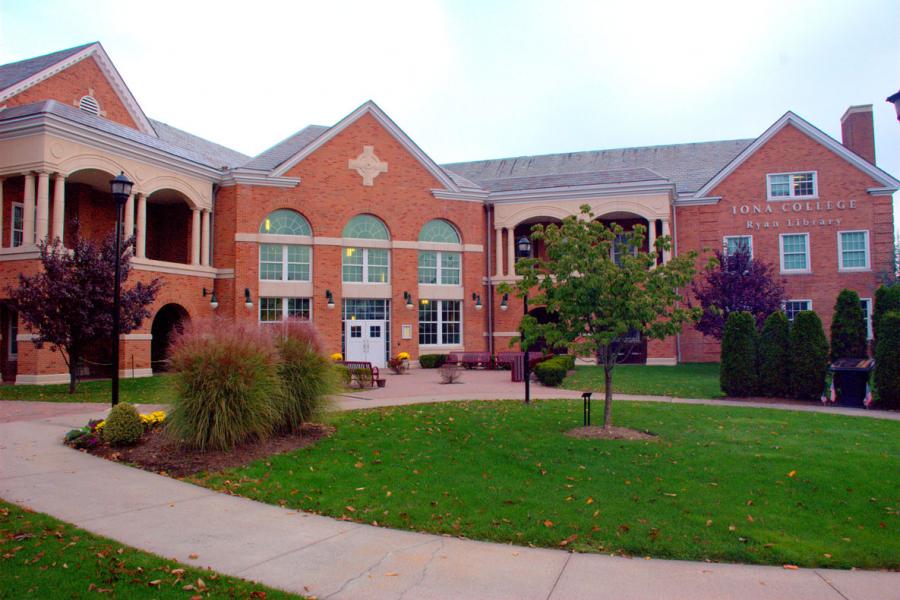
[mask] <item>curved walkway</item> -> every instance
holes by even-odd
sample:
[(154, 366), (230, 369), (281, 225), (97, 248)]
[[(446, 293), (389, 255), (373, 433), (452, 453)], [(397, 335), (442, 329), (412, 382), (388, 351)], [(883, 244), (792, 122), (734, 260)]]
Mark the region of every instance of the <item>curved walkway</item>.
[[(64, 432), (106, 412), (106, 406), (96, 405), (83, 412), (46, 416), (40, 406), (30, 420), (0, 422), (0, 497), (69, 522), (93, 532), (160, 555), (299, 593), (323, 598), (384, 599), (415, 598), (578, 599), (583, 598), (750, 599), (881, 600), (900, 599), (900, 573), (811, 569), (788, 570), (777, 567), (634, 559), (487, 543), (376, 527), (288, 510), (220, 493), (71, 450), (59, 443)], [(414, 402), (414, 397), (401, 398), (341, 399), (341, 408), (364, 402), (366, 406)], [(13, 403), (0, 402), (0, 421)]]

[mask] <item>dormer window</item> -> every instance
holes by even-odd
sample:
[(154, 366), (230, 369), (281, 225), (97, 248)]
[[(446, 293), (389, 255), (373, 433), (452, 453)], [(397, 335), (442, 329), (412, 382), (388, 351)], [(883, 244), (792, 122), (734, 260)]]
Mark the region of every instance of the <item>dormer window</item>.
[(91, 114), (99, 116), (100, 114), (100, 108), (99, 104), (95, 98), (91, 95), (85, 95), (80, 99), (79, 104), (80, 109)]
[(817, 172), (807, 172), (767, 174), (768, 200), (785, 200), (817, 197)]

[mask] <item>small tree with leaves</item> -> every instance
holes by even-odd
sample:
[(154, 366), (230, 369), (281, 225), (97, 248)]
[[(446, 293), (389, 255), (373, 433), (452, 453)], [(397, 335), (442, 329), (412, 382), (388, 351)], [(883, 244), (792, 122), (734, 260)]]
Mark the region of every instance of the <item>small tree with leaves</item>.
[(517, 273), (523, 277), (514, 286), (502, 286), (501, 291), (513, 289), (519, 297), (527, 295), (535, 305), (544, 305), (548, 314), (556, 317), (556, 322), (540, 324), (533, 316), (523, 316), (520, 326), (526, 343), (530, 345), (542, 337), (550, 347), (567, 347), (578, 355), (597, 356), (604, 370), (605, 384), (604, 428), (611, 426), (612, 380), (614, 366), (628, 357), (635, 347), (634, 334), (653, 339), (663, 339), (679, 332), (684, 323), (691, 322), (698, 316), (698, 310), (685, 307), (681, 290), (689, 284), (695, 273), (696, 252), (689, 252), (657, 266), (657, 254), (671, 247), (671, 239), (667, 236), (657, 238), (653, 252), (642, 251), (645, 228), (639, 225), (629, 233), (613, 222), (609, 227), (594, 219), (589, 207), (584, 205), (579, 216), (566, 217), (561, 224), (535, 225), (530, 238), (543, 242), (546, 258), (522, 258), (516, 265)]
[(718, 250), (709, 262), (703, 275), (693, 282), (693, 293), (702, 310), (702, 314), (695, 327), (703, 334), (721, 340), (725, 323), (732, 312), (748, 312), (754, 317), (757, 329), (761, 329), (766, 318), (781, 307), (786, 297), (783, 283), (776, 278), (772, 266), (752, 258), (749, 248), (740, 246), (729, 254)]
[[(35, 334), (34, 343), (38, 348), (48, 343), (52, 350), (59, 350), (68, 368), (70, 377), (69, 392), (74, 393), (76, 389), (78, 364), (89, 344), (109, 340), (112, 334), (115, 262), (115, 236), (110, 234), (101, 244), (79, 237), (70, 248), (64, 247), (58, 239), (51, 243), (40, 243), (41, 271), (31, 276), (20, 274), (18, 287), (8, 289), (10, 309), (17, 311), (23, 324)], [(161, 287), (158, 278), (147, 284), (139, 283), (128, 289), (125, 284), (131, 271), (130, 259), (134, 242), (132, 238), (125, 242), (121, 258), (120, 271), (122, 285), (120, 308), (120, 331), (124, 334), (136, 329), (150, 314), (147, 308), (155, 299)], [(119, 357), (113, 357), (114, 364)]]

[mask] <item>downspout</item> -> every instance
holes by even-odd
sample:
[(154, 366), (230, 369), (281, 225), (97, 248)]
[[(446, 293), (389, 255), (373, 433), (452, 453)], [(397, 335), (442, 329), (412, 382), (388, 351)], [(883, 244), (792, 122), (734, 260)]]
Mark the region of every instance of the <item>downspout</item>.
[[(678, 257), (677, 236), (677, 192), (673, 192), (674, 195), (672, 203), (672, 247), (673, 257)], [(677, 364), (682, 364), (681, 339), (681, 333), (679, 332), (676, 336), (675, 342), (676, 344), (676, 360)]]
[(488, 343), (488, 351), (493, 357), (494, 351), (493, 328), (493, 308), (494, 304), (493, 297), (493, 287), (491, 275), (491, 244), (492, 240), (491, 217), (491, 205), (487, 203), (484, 204), (485, 216), (485, 233), (486, 241), (485, 264), (486, 282), (487, 288), (486, 292)]

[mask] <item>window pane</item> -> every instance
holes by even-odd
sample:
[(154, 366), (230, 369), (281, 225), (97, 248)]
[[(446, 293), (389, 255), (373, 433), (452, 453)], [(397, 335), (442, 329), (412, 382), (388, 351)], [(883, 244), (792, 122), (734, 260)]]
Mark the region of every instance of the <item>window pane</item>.
[(433, 345), (438, 343), (438, 336), (437, 332), (438, 326), (438, 311), (437, 302), (432, 302), (428, 300), (421, 300), (419, 304), (419, 344), (431, 344)]
[(790, 182), (789, 177), (791, 176), (785, 174), (785, 175), (769, 175), (770, 196), (775, 197), (785, 197), (790, 196)]
[(793, 196), (811, 196), (814, 192), (814, 175), (811, 171), (807, 173), (793, 174)]
[(843, 268), (866, 268), (866, 236), (865, 232), (848, 232), (846, 233), (841, 233), (842, 265)]
[(740, 250), (750, 253), (751, 249), (750, 236), (734, 236), (726, 238), (726, 254), (731, 255), (736, 253)]
[(424, 284), (437, 284), (437, 253), (433, 251), (420, 251), (418, 255), (418, 282)]
[(310, 281), (310, 246), (287, 245), (287, 250), (288, 270), (287, 279), (294, 281)]
[(798, 235), (786, 235), (782, 237), (783, 251), (783, 270), (804, 270), (808, 269), (808, 261), (806, 251), (806, 234)]
[(441, 301), (441, 322), (442, 344), (459, 344), (461, 339), (460, 330), (460, 301)]
[(368, 283), (388, 283), (388, 250), (384, 249), (366, 249), (368, 260)]
[(363, 282), (363, 250), (359, 248), (344, 248), (342, 252), (342, 280), (345, 282)]
[(460, 253), (452, 252), (440, 252), (441, 262), (441, 283), (447, 285), (459, 285), (460, 281)]
[(435, 219), (425, 224), (420, 232), (419, 241), (445, 243), (459, 244), (460, 240), (459, 236), (455, 229), (445, 220)]
[(265, 323), (278, 322), (282, 320), (282, 298), (271, 298), (261, 297), (259, 300), (260, 321)]
[(371, 215), (357, 215), (348, 222), (343, 231), (342, 236), (346, 238), (372, 239), (389, 240), (389, 235), (386, 226), (377, 218)]
[(297, 318), (309, 320), (311, 316), (310, 311), (310, 299), (306, 298), (287, 298), (287, 316)]
[(22, 205), (13, 205), (12, 230), (12, 245), (15, 247), (23, 245), (23, 232), (24, 228), (23, 221), (24, 211)]
[(312, 234), (309, 224), (300, 214), (294, 211), (286, 209), (279, 209), (269, 214), (260, 225), (260, 233), (286, 235), (298, 235), (311, 236)]
[(861, 299), (861, 307), (863, 312), (864, 320), (866, 324), (867, 332), (867, 339), (871, 340), (873, 338), (871, 316), (870, 307), (871, 299)]
[(282, 264), (283, 250), (281, 245), (261, 244), (259, 248), (260, 258), (259, 276), (261, 280), (282, 280)]
[(811, 310), (810, 302), (804, 300), (800, 301), (794, 300), (790, 300), (785, 303), (785, 313), (789, 321), (793, 322), (794, 319), (797, 314), (802, 311)]

